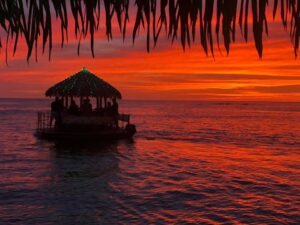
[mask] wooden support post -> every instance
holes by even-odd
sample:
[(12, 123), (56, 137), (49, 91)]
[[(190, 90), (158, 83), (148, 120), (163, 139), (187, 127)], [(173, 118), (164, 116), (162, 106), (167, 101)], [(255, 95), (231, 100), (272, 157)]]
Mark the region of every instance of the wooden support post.
[(39, 132), (40, 129), (40, 112), (38, 112), (37, 115), (37, 128)]
[(65, 107), (68, 108), (69, 104), (69, 99), (67, 95), (65, 98), (66, 102), (65, 100)]

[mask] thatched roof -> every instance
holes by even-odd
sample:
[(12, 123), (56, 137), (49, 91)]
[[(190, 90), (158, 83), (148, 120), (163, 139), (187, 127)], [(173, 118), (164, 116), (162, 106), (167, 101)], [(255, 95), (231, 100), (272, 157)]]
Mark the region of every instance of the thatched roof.
[[(6, 35), (6, 45), (14, 41), (13, 51), (17, 51), (18, 40), (20, 36), (24, 37), (28, 48), (28, 61), (34, 51), (37, 56), (38, 44), (42, 38), (43, 52), (48, 45), (49, 59), (52, 51), (53, 17), (57, 17), (61, 23), (61, 40), (62, 46), (67, 38), (70, 18), (74, 20), (76, 37), (80, 40), (89, 36), (92, 54), (94, 57), (94, 39), (99, 27), (105, 27), (108, 40), (113, 37), (112, 27), (113, 21), (117, 21), (124, 39), (129, 29), (127, 25), (130, 17), (134, 24), (132, 35), (133, 42), (142, 27), (147, 35), (146, 44), (148, 52), (158, 42), (160, 34), (165, 31), (171, 42), (178, 38), (184, 48), (194, 42), (198, 35), (205, 53), (214, 53), (215, 44), (219, 44), (219, 39), (221, 35), (225, 49), (229, 54), (231, 42), (235, 42), (238, 25), (246, 42), (249, 38), (249, 34), (253, 33), (255, 46), (260, 57), (263, 53), (263, 33), (268, 34), (267, 12), (272, 10), (273, 17), (280, 16), (283, 25), (289, 32), (294, 48), (296, 57), (299, 49), (300, 33), (300, 0), (290, 0), (216, 0), (137, 0), (93, 0), (89, 1), (73, 0), (47, 0), (43, 1), (37, 0), (0, 0), (0, 35), (2, 30)], [(100, 15), (103, 6), (105, 13)], [(0, 36), (0, 50), (2, 45)]]
[(122, 98), (121, 94), (118, 90), (108, 83), (90, 72), (84, 67), (83, 70), (55, 85), (46, 91), (45, 95), (49, 97), (56, 96), (65, 96), (82, 97), (80, 96), (87, 97), (98, 97), (117, 98), (121, 99)]

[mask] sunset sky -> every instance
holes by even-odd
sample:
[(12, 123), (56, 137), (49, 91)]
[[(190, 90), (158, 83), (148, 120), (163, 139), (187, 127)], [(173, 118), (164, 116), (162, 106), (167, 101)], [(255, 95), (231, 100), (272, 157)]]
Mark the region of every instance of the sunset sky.
[[(59, 24), (55, 23), (54, 48), (51, 61), (48, 61), (48, 55), (39, 53), (37, 64), (33, 55), (28, 65), (26, 59), (26, 49), (23, 41), (20, 41), (18, 52), (14, 57), (9, 50), (8, 66), (5, 62), (5, 48), (1, 49), (0, 60), (0, 97), (42, 98), (47, 88), (80, 70), (84, 67), (112, 84), (121, 91), (125, 99), (153, 99), (206, 100), (261, 100), (284, 101), (300, 101), (300, 59), (295, 60), (293, 47), (290, 41), (288, 31), (284, 30), (278, 18), (274, 23), (269, 18), (269, 37), (265, 37), (264, 50), (264, 58), (260, 60), (251, 40), (247, 45), (240, 37), (231, 48), (231, 53), (227, 57), (224, 48), (220, 54), (216, 49), (215, 59), (211, 56), (206, 56), (202, 50), (199, 42), (197, 42), (184, 52), (178, 43), (172, 44), (162, 36), (155, 49), (149, 54), (146, 50), (146, 42), (142, 31), (134, 46), (130, 37), (123, 43), (117, 31), (113, 41), (108, 42), (103, 34), (105, 31), (103, 26), (96, 35), (97, 39), (95, 44), (96, 58), (92, 59), (89, 44), (89, 38), (82, 42), (80, 56), (77, 56), (77, 40), (71, 35), (68, 44), (61, 50), (60, 45), (61, 41), (59, 31)], [(72, 29), (70, 24), (70, 34)]]

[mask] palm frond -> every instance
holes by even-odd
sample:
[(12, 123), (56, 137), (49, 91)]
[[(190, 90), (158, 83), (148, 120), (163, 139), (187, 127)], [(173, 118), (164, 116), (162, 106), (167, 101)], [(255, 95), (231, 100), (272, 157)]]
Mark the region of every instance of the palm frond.
[[(53, 27), (52, 20), (55, 16), (60, 22), (61, 43), (62, 47), (68, 38), (69, 30), (69, 19), (74, 20), (75, 27), (74, 31), (78, 41), (78, 55), (80, 48), (80, 41), (84, 38), (89, 38), (92, 56), (94, 57), (95, 34), (99, 28), (99, 24), (104, 24), (108, 40), (113, 39), (113, 21), (117, 21), (121, 34), (125, 40), (128, 29), (128, 24), (130, 17), (135, 17), (132, 33), (133, 43), (141, 29), (145, 30), (147, 52), (156, 45), (163, 30), (166, 30), (168, 38), (172, 42), (179, 38), (183, 49), (195, 42), (198, 35), (205, 54), (214, 54), (215, 45), (219, 45), (222, 36), (225, 49), (229, 55), (231, 43), (236, 40), (236, 27), (239, 26), (245, 41), (249, 41), (249, 31), (251, 25), (256, 49), (260, 58), (263, 56), (263, 37), (264, 33), (268, 34), (268, 25), (267, 16), (268, 10), (272, 11), (273, 17), (280, 13), (281, 20), (284, 27), (289, 29), (290, 37), (293, 44), (295, 54), (297, 58), (299, 48), (300, 28), (300, 0), (272, 0), (273, 9), (272, 10), (268, 0), (83, 0), (0, 0), (0, 34), (6, 35), (6, 43), (2, 44), (4, 37), (0, 37), (0, 49), (7, 46), (10, 39), (14, 41), (13, 54), (17, 51), (19, 38), (23, 36), (27, 47), (27, 61), (31, 58), (34, 51), (37, 59), (38, 42), (41, 38), (43, 53), (47, 46), (50, 60), (53, 41)], [(104, 21), (100, 17), (101, 7), (104, 7)], [(132, 6), (136, 10), (135, 14), (130, 13)]]

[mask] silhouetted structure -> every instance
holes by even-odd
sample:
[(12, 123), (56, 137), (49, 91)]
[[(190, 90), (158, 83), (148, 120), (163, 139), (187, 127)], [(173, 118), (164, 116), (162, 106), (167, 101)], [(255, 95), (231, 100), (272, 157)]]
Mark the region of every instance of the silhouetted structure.
[[(56, 96), (56, 100), (51, 105), (52, 110), (51, 115), (43, 112), (38, 113), (38, 125), (37, 132), (38, 136), (47, 138), (64, 139), (85, 138), (102, 140), (109, 139), (130, 138), (135, 134), (136, 130), (134, 125), (130, 123), (130, 115), (115, 113), (118, 108), (117, 99), (121, 99), (121, 93), (115, 88), (100, 78), (89, 72), (85, 67), (83, 70), (50, 88), (45, 95), (49, 97)], [(56, 126), (52, 127), (52, 112), (55, 112), (56, 120), (57, 121)], [(90, 100), (93, 96), (96, 107), (93, 108)], [(80, 103), (80, 110), (75, 101), (76, 97)], [(111, 99), (114, 103), (114, 106), (109, 106)], [(120, 121), (122, 126), (118, 126)], [(57, 96), (61, 97), (60, 100)], [(69, 107), (69, 102), (71, 103)]]
[(60, 112), (59, 113), (60, 109), (60, 105), (59, 107), (60, 102), (58, 101), (60, 101), (58, 97), (56, 97), (54, 101), (51, 104), (51, 112), (50, 125), (51, 127), (54, 119), (56, 123), (59, 119), (60, 115), (59, 116)]
[[(121, 99), (122, 97), (121, 93), (118, 90), (108, 83), (90, 72), (86, 68), (82, 68), (84, 69), (74, 75), (58, 83), (46, 91), (46, 96), (49, 97), (59, 96), (64, 97), (93, 97), (105, 99), (110, 98), (114, 98)], [(82, 105), (82, 101), (81, 103), (80, 105)], [(83, 101), (83, 99), (80, 100)]]
[(74, 99), (71, 99), (71, 103), (69, 109), (68, 108), (68, 113), (72, 114), (73, 115), (78, 115), (79, 113), (79, 108)]
[[(124, 39), (125, 38), (130, 15), (131, 7), (136, 9), (136, 14), (132, 35), (134, 41), (141, 27), (145, 27), (146, 33), (147, 50), (150, 51), (151, 43), (155, 46), (162, 31), (166, 30), (167, 35), (172, 42), (180, 36), (181, 43), (184, 48), (196, 39), (196, 34), (200, 34), (201, 45), (207, 55), (209, 51), (214, 55), (214, 41), (213, 34), (216, 33), (217, 43), (219, 45), (219, 34), (222, 33), (227, 54), (230, 50), (230, 44), (235, 41), (238, 24), (244, 37), (247, 42), (250, 25), (253, 32), (256, 48), (260, 57), (263, 53), (263, 33), (268, 33), (268, 23), (267, 18), (268, 0), (145, 0), (104, 0), (84, 1), (72, 0), (68, 1), (62, 0), (43, 1), (37, 0), (15, 0), (0, 0), (0, 27), (7, 35), (7, 43), (12, 38), (15, 44), (12, 51), (16, 51), (20, 35), (24, 37), (28, 48), (27, 61), (31, 56), (33, 51), (37, 52), (38, 40), (42, 37), (43, 53), (48, 43), (50, 59), (52, 47), (52, 20), (55, 15), (61, 21), (61, 31), (62, 47), (67, 37), (70, 17), (67, 12), (71, 12), (75, 26), (75, 34), (79, 41), (89, 34), (90, 38), (92, 55), (94, 56), (94, 37), (100, 23), (105, 24), (107, 38), (112, 40), (112, 21), (116, 20)], [(268, 3), (273, 3), (273, 18), (279, 10), (282, 22), (286, 29), (290, 22), (290, 35), (293, 42), (296, 57), (299, 49), (300, 31), (300, 0), (275, 0)], [(105, 21), (100, 20), (101, 6), (104, 6), (105, 16)], [(53, 6), (55, 13), (50, 12)], [(0, 40), (0, 49), (2, 45)], [(80, 49), (78, 45), (78, 54)]]
[(92, 112), (92, 104), (90, 102), (89, 98), (88, 98), (84, 100), (82, 106), (81, 104), (81, 108), (82, 112), (87, 113)]

